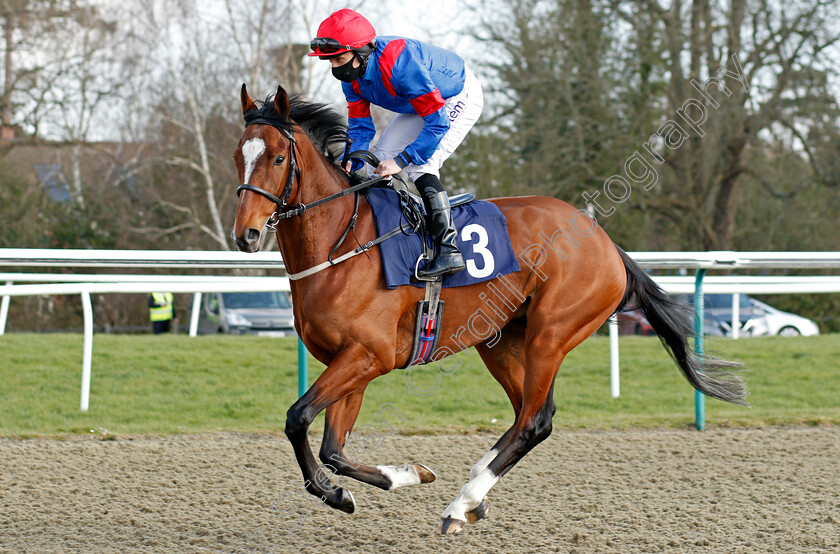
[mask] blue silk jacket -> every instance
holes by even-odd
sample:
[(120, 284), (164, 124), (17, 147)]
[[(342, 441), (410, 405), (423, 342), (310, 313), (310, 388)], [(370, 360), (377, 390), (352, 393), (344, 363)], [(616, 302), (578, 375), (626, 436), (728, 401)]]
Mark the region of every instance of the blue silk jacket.
[(463, 59), (450, 51), (422, 42), (406, 38), (382, 36), (376, 38), (376, 48), (370, 55), (364, 75), (350, 83), (342, 83), (342, 88), (348, 103), (348, 135), (353, 141), (352, 150), (368, 149), (376, 131), (370, 113), (370, 103), (398, 113), (415, 113), (424, 119), (424, 128), (413, 142), (407, 146), (401, 156), (410, 158), (401, 164), (411, 163), (418, 165), (424, 164), (437, 148), (442, 138), (449, 128), (449, 119), (443, 107), (445, 100), (458, 94), (463, 90), (465, 77), (465, 64)]

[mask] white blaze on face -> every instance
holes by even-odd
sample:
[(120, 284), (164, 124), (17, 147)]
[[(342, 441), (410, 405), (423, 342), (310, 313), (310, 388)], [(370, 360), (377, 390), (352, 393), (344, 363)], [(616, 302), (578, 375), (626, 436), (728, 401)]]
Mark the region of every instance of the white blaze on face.
[(248, 184), (254, 168), (259, 158), (266, 151), (265, 142), (259, 138), (254, 138), (247, 141), (242, 147), (242, 152), (245, 166), (244, 171), (244, 178), (243, 183)]

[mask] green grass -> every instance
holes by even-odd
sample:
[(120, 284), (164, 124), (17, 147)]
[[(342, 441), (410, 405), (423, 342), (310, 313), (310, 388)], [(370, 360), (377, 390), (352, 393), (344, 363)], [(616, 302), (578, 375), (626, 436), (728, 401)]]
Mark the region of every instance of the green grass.
[[(0, 436), (31, 436), (77, 434), (108, 436), (127, 434), (197, 432), (222, 430), (283, 432), (286, 410), (297, 397), (296, 340), (245, 336), (139, 336), (97, 335), (94, 339), (90, 410), (83, 414), (79, 409), (83, 337), (73, 334), (8, 334), (0, 337)], [(571, 353), (561, 367), (554, 390), (558, 409), (554, 427), (620, 428), (631, 426), (656, 427), (685, 427), (693, 423), (693, 392), (656, 339), (629, 336), (621, 339), (621, 398), (610, 399), (608, 339), (594, 336)], [(711, 349), (748, 364), (747, 380), (752, 409), (707, 399), (706, 425), (756, 426), (794, 424), (840, 424), (840, 334), (806, 338), (764, 338), (708, 341)], [(461, 354), (463, 363), (452, 375), (440, 375), (435, 364), (412, 370), (414, 388), (431, 390), (439, 374), (439, 387), (427, 397), (410, 391), (399, 369), (369, 385), (358, 423), (382, 426), (373, 415), (387, 402), (398, 410), (384, 411), (386, 421), (398, 432), (471, 432), (484, 429), (499, 433), (513, 422), (513, 411), (500, 386), (493, 380), (473, 350)], [(318, 376), (324, 367), (310, 358), (310, 382)], [(312, 430), (323, 429), (323, 416), (319, 416)]]

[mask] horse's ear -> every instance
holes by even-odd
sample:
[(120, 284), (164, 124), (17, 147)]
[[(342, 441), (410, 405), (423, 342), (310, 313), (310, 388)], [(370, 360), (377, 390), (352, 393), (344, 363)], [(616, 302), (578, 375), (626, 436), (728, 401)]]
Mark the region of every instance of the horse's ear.
[(290, 103), (288, 95), (282, 86), (278, 86), (278, 88), (274, 98), (274, 103), (275, 109), (277, 113), (288, 117), (290, 113)]
[(246, 84), (243, 83), (241, 90), (241, 99), (242, 109), (243, 115), (248, 112), (257, 108), (254, 102), (250, 97), (247, 92), (246, 88)]

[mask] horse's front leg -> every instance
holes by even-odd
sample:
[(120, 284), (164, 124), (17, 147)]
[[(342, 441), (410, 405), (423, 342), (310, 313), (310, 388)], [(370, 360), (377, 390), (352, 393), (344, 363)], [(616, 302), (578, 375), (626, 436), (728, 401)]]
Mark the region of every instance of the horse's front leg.
[(320, 499), (329, 506), (351, 514), (355, 509), (355, 502), (350, 491), (334, 485), (324, 471), (320, 469), (308, 441), (307, 432), (314, 418), (324, 409), (358, 389), (363, 388), (374, 378), (384, 373), (371, 353), (360, 344), (353, 344), (340, 352), (305, 394), (288, 409), (285, 432), (294, 450), (296, 458), (301, 469), (306, 490)]
[[(390, 490), (404, 486), (431, 482), (435, 480), (435, 474), (423, 464), (408, 464), (403, 467), (378, 465), (374, 467), (358, 463), (361, 451), (376, 449), (385, 437), (369, 434), (360, 434), (361, 429), (356, 429), (357, 434), (361, 435), (360, 439), (346, 444), (352, 430), (361, 408), (365, 387), (364, 386), (326, 408), (325, 431), (320, 453), (321, 461), (340, 475), (350, 477), (386, 490)], [(399, 410), (391, 405), (382, 405), (374, 416), (382, 418), (383, 423), (386, 417), (405, 417)]]

